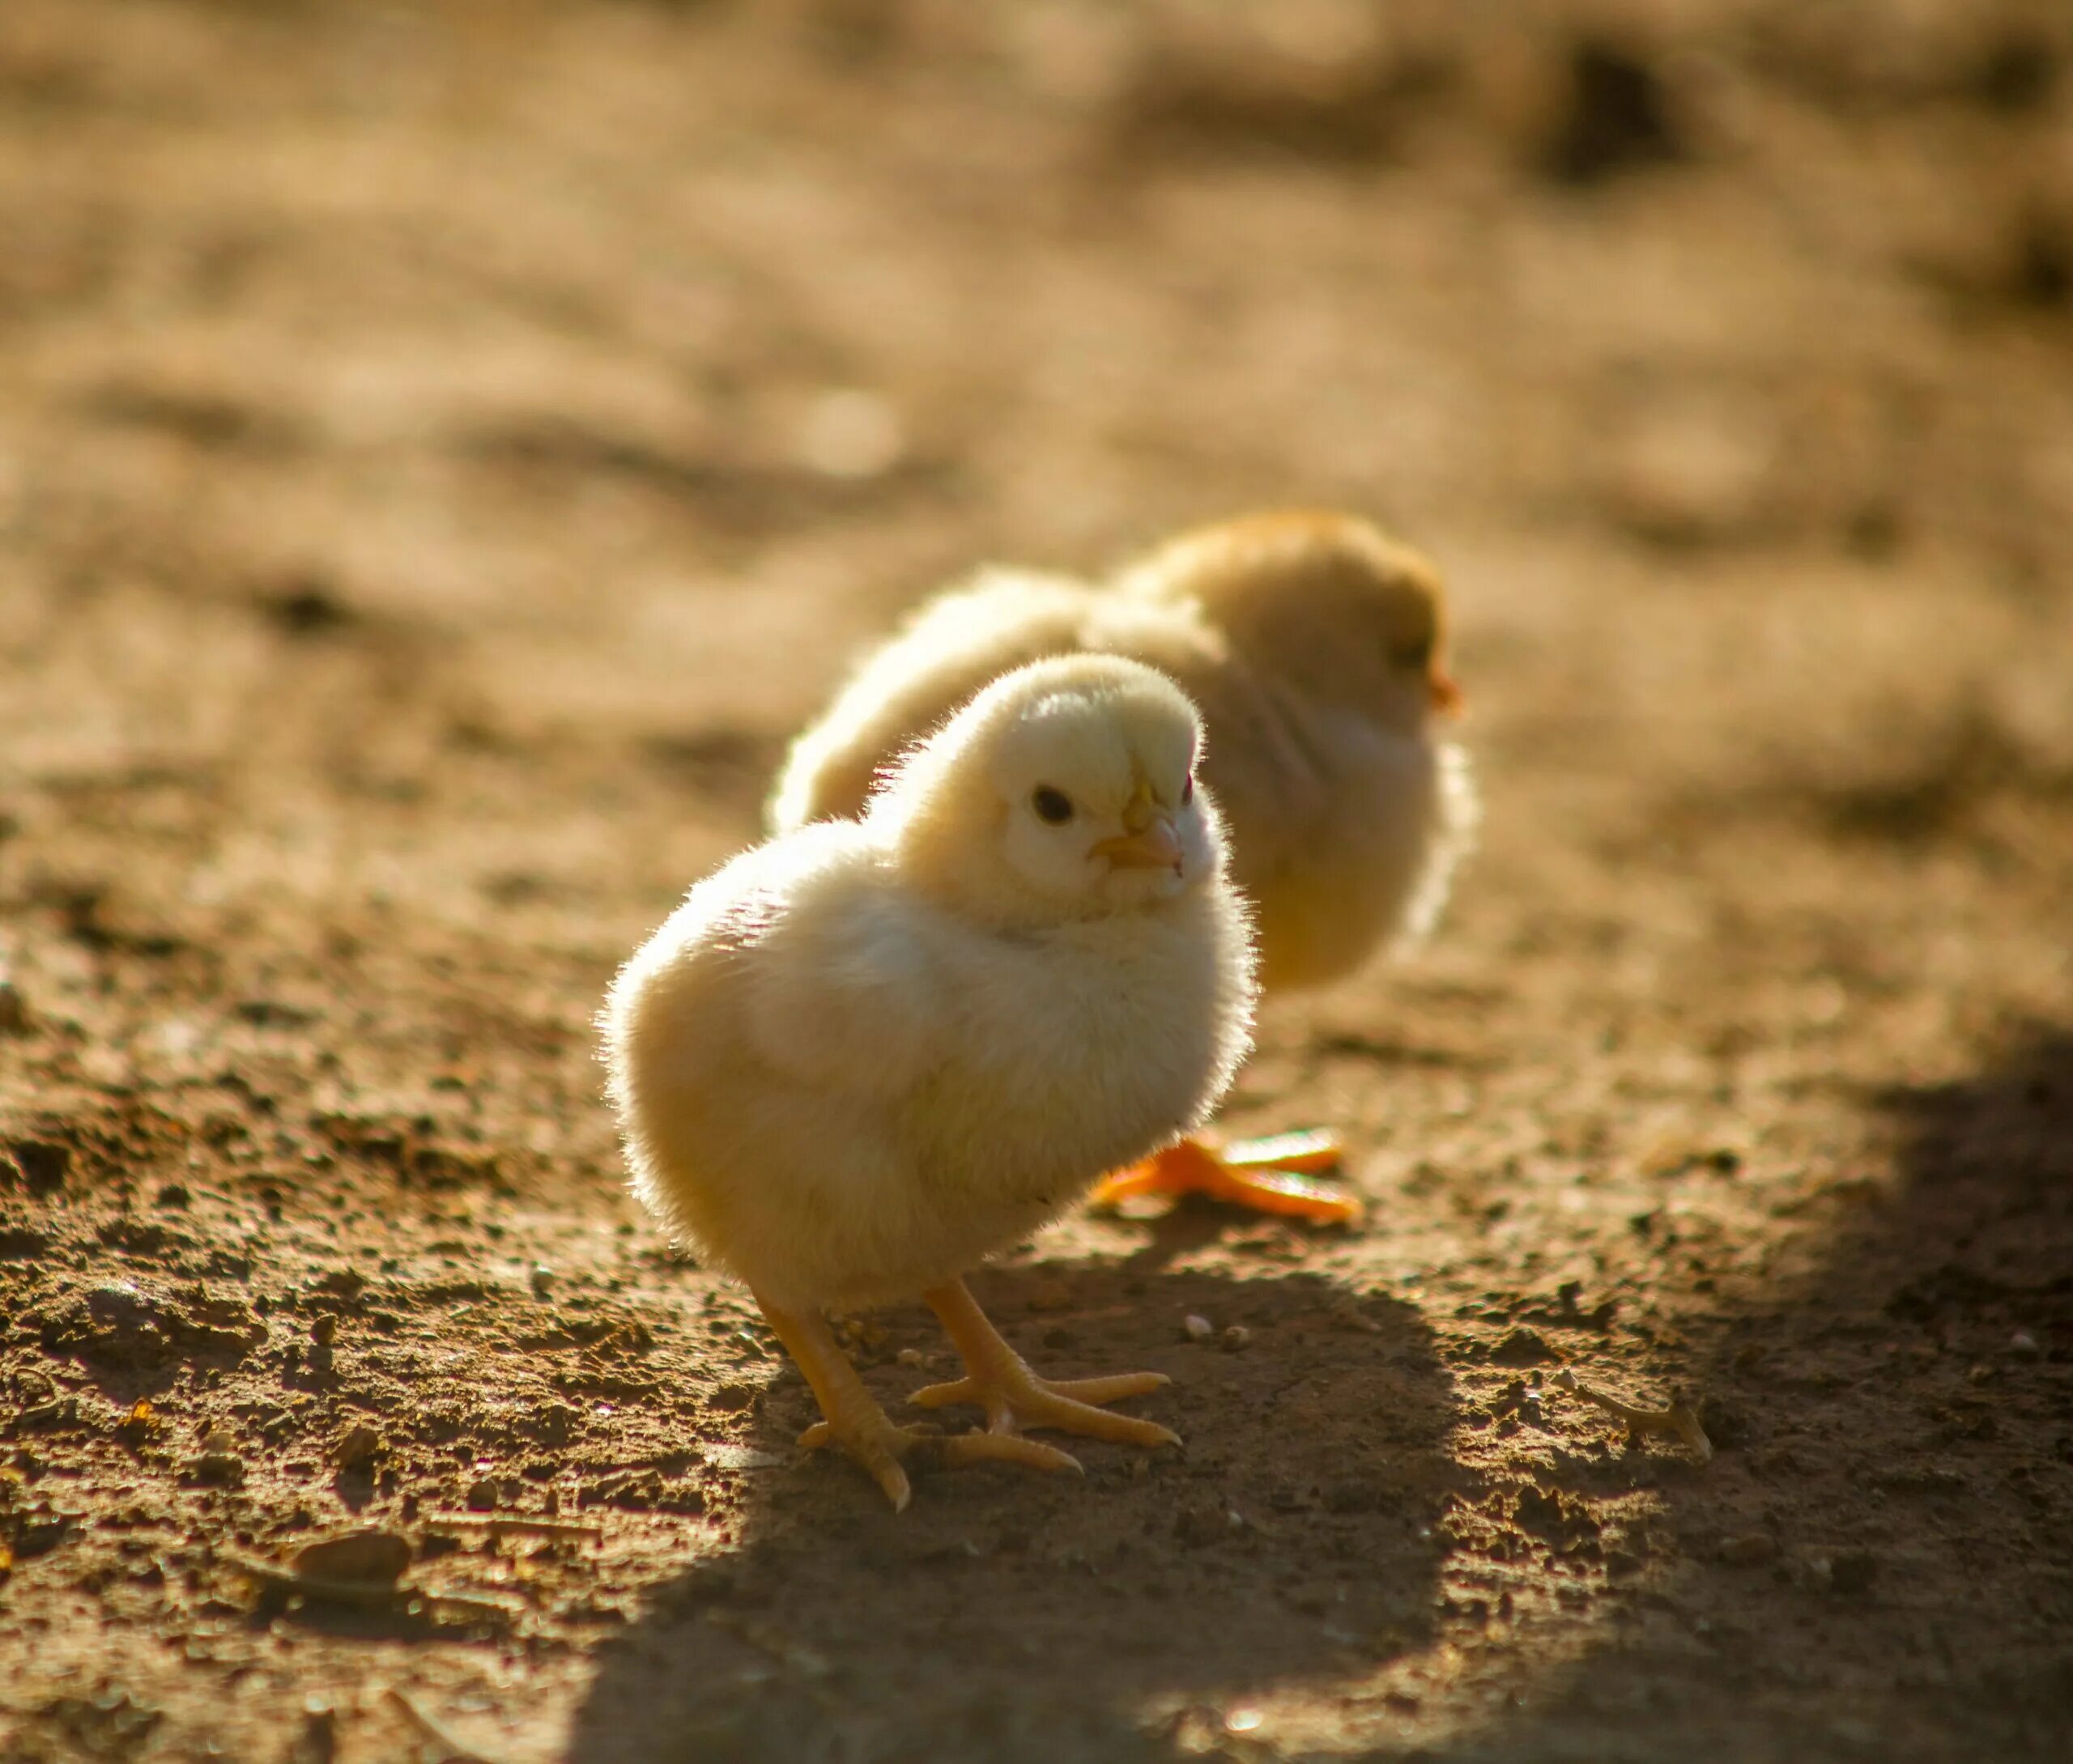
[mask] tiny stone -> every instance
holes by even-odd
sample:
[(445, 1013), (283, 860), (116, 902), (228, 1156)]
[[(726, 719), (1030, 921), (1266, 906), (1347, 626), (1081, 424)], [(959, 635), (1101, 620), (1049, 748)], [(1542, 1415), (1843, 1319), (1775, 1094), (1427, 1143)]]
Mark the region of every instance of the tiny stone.
[(498, 1490), (496, 1482), (487, 1476), (477, 1479), (468, 1490), (466, 1503), (470, 1511), (486, 1512), (494, 1511), (498, 1504)]
[(244, 1464), (235, 1454), (223, 1451), (209, 1451), (201, 1456), (193, 1467), (193, 1477), (195, 1481), (208, 1486), (232, 1487), (241, 1486), (245, 1479), (245, 1471)]
[(338, 1333), (338, 1319), (334, 1315), (323, 1314), (313, 1318), (309, 1331), (312, 1341), (317, 1346), (330, 1346), (335, 1341)]
[(2014, 1356), (2023, 1358), (2035, 1358), (2040, 1356), (2041, 1350), (2037, 1337), (2028, 1330), (2017, 1330), (2011, 1335), (2008, 1345), (2008, 1351)]
[(535, 1263), (530, 1272), (530, 1281), (532, 1294), (537, 1299), (545, 1299), (551, 1292), (556, 1279), (555, 1271), (550, 1266), (543, 1263)]
[(364, 1423), (352, 1426), (341, 1439), (334, 1452), (335, 1461), (343, 1469), (351, 1469), (366, 1463), (381, 1449), (381, 1438), (374, 1428)]
[(19, 1033), (28, 1027), (29, 1014), (25, 997), (15, 983), (10, 980), (0, 979), (0, 1033)]
[(172, 1209), (186, 1209), (191, 1203), (191, 1196), (185, 1186), (178, 1183), (167, 1184), (157, 1191), (155, 1199), (158, 1206)]
[(1206, 1341), (1215, 1333), (1215, 1327), (1208, 1319), (1198, 1314), (1189, 1314), (1184, 1317), (1181, 1326), (1185, 1339), (1198, 1342)]
[(1226, 1328), (1222, 1333), (1221, 1344), (1227, 1351), (1237, 1352), (1244, 1349), (1250, 1343), (1251, 1332), (1245, 1326), (1235, 1324)]

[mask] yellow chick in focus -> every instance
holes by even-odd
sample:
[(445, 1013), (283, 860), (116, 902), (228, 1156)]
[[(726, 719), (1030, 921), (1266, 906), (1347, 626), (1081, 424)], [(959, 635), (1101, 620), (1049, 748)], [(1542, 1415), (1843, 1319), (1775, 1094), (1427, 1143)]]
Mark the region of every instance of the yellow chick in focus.
[[(1151, 1446), (1175, 1440), (1166, 1429), (1099, 1406), (1166, 1383), (1149, 1372), (1058, 1383), (1040, 1379), (990, 1326), (961, 1281), (966, 1270), (1062, 1214), (1105, 1171), (1147, 1154), (1207, 1116), (1247, 1051), (1254, 981), (1246, 915), (1227, 877), (1219, 817), (1196, 777), (1202, 728), (1188, 699), (1154, 670), (1114, 657), (1048, 660), (994, 679), (897, 765), (861, 814), (781, 833), (708, 877), (619, 974), (601, 1017), (604, 1054), (637, 1195), (709, 1264), (743, 1281), (809, 1382), (825, 1418), (802, 1442), (845, 1448), (903, 1508), (910, 1492), (905, 1464), (1009, 1460), (1051, 1469), (1078, 1468), (1067, 1454), (1019, 1436), (1034, 1426)], [(821, 1313), (918, 1294), (938, 1313), (968, 1375), (915, 1393), (922, 1405), (981, 1405), (989, 1430), (948, 1438), (896, 1426), (865, 1389)]]
[[(1445, 606), (1441, 577), (1428, 559), (1363, 520), (1334, 512), (1255, 513), (1180, 535), (1104, 584), (1050, 574), (993, 569), (925, 604), (902, 631), (863, 661), (822, 720), (796, 740), (773, 796), (768, 818), (780, 831), (857, 812), (887, 767), (989, 678), (1041, 657), (1104, 652), (1136, 658), (1168, 674), (1198, 704), (1211, 739), (1203, 772), (1230, 828), (1232, 878), (1254, 907), (1263, 986), (1270, 992), (1319, 985), (1347, 976), (1394, 937), (1424, 935), (1443, 907), (1454, 869), (1471, 842), (1477, 809), (1465, 754), (1436, 737), (1435, 722), (1458, 710), (1461, 695), (1445, 668)], [(1338, 1161), (1330, 1135), (1296, 1134), (1217, 1152), (1190, 1140), (1101, 1185), (1099, 1201), (1148, 1192), (1203, 1192), (1267, 1210), (1330, 1221), (1358, 1217), (1354, 1197), (1313, 1175)]]

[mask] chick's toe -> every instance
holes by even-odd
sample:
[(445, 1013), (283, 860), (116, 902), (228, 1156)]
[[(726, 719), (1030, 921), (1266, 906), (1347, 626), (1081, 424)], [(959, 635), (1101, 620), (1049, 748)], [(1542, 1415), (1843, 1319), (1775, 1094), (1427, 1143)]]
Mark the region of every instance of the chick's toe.
[(1156, 1422), (1111, 1413), (1100, 1405), (1147, 1393), (1171, 1382), (1164, 1374), (1144, 1372), (1071, 1380), (1046, 1380), (1038, 1376), (994, 1328), (960, 1281), (922, 1294), (944, 1325), (968, 1370), (964, 1378), (923, 1388), (909, 1399), (923, 1408), (971, 1403), (985, 1409), (989, 1433), (965, 1438), (1013, 1439), (1025, 1427), (1041, 1427), (1144, 1447), (1181, 1443), (1178, 1435)]
[(965, 1468), (990, 1463), (1014, 1464), (1043, 1471), (1084, 1473), (1079, 1461), (1063, 1451), (1016, 1435), (975, 1431), (950, 1436), (929, 1426), (900, 1427), (879, 1412), (874, 1421), (866, 1417), (838, 1432), (833, 1424), (824, 1421), (809, 1426), (798, 1437), (798, 1444), (807, 1449), (836, 1448), (844, 1451), (874, 1477), (898, 1511), (905, 1510), (911, 1493), (907, 1469), (922, 1471)]
[(806, 1378), (827, 1418), (806, 1429), (797, 1443), (807, 1448), (840, 1448), (873, 1477), (897, 1512), (905, 1510), (912, 1494), (907, 1466), (918, 1469), (958, 1468), (988, 1462), (1009, 1462), (1049, 1471), (1079, 1471), (1081, 1466), (1070, 1455), (1039, 1443), (999, 1435), (943, 1435), (931, 1429), (900, 1427), (893, 1423), (868, 1392), (819, 1312), (785, 1307), (758, 1293), (758, 1304)]

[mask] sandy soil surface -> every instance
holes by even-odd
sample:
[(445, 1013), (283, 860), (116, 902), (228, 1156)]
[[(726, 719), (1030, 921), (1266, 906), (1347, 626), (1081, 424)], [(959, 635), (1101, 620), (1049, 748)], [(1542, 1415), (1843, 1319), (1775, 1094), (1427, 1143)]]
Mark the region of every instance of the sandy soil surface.
[[(451, 1756), (406, 1706), (493, 1760), (2064, 1759), (2073, 1736), (2073, 18), (2051, 0), (1568, 6), (815, 3), (395, 6), (7, 0), (0, 38), (0, 1758), (329, 1761)], [(698, 874), (751, 837), (772, 763), (859, 643), (937, 580), (988, 556), (1096, 567), (1185, 521), (1287, 501), (1346, 504), (1397, 523), (1449, 570), (1488, 827), (1437, 939), (1333, 995), (1277, 1007), (1231, 1111), (1244, 1128), (1339, 1123), (1373, 1216), (1349, 1236), (1190, 1208), (1158, 1222), (1074, 1218), (976, 1282), (1009, 1335), (1049, 1369), (1164, 1368), (1175, 1454), (1087, 1445), (1083, 1483), (989, 1471), (929, 1480), (897, 1519), (851, 1467), (793, 1449), (811, 1401), (742, 1296), (668, 1250), (624, 1195), (589, 1024), (611, 970)], [(251, 1575), (355, 1519), (406, 1540), (414, 1596), (346, 1607)], [(947, 1362), (918, 1306), (854, 1320), (857, 1357), (889, 1404)], [(1638, 1403), (1696, 1405), (1716, 1453), (1625, 1430), (1559, 1386), (1563, 1373)]]

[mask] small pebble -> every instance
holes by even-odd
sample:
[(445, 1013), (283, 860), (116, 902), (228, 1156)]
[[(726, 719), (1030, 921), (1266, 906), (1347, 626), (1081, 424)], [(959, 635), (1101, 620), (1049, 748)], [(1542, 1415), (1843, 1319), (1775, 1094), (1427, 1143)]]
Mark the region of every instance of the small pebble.
[(317, 1346), (330, 1346), (335, 1341), (338, 1333), (338, 1318), (334, 1315), (322, 1313), (312, 1320), (309, 1333), (312, 1341)]
[(341, 1439), (334, 1452), (334, 1460), (341, 1468), (350, 1469), (364, 1464), (374, 1457), (381, 1447), (381, 1436), (372, 1426), (362, 1423), (351, 1426)]
[(1245, 1326), (1234, 1324), (1228, 1327), (1222, 1333), (1221, 1345), (1228, 1351), (1236, 1352), (1245, 1349), (1251, 1339), (1251, 1331)]
[(0, 979), (0, 1033), (19, 1033), (28, 1027), (29, 1016), (26, 999), (16, 984), (9, 980)]
[(385, 1585), (395, 1583), (411, 1565), (413, 1552), (409, 1541), (398, 1533), (372, 1527), (360, 1527), (312, 1541), (296, 1552), (292, 1562), (297, 1572), (312, 1579), (343, 1583)]
[(1207, 1341), (1215, 1333), (1215, 1327), (1208, 1319), (1198, 1314), (1190, 1313), (1184, 1317), (1181, 1326), (1185, 1339), (1197, 1342)]
[(555, 1270), (545, 1263), (535, 1263), (531, 1269), (530, 1277), (530, 1290), (534, 1299), (546, 1299), (551, 1292), (556, 1280)]
[(245, 1476), (245, 1466), (236, 1453), (219, 1450), (204, 1452), (194, 1464), (191, 1474), (195, 1481), (212, 1486), (236, 1487), (242, 1485)]
[(2015, 1357), (2028, 1359), (2039, 1358), (2041, 1352), (2041, 1345), (2036, 1337), (2027, 1330), (2017, 1330), (2011, 1336), (2007, 1350)]

